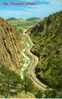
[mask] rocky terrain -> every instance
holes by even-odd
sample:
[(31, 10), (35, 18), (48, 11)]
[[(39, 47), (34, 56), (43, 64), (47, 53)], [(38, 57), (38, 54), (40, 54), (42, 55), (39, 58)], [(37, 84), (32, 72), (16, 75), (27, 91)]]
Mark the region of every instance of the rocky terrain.
[(20, 68), (20, 63), (21, 59), (20, 52), (21, 45), (19, 39), (17, 38), (15, 30), (11, 27), (12, 26), (8, 24), (7, 21), (3, 20), (5, 19), (0, 19), (0, 64), (2, 64), (8, 67), (8, 65), (10, 69), (15, 71), (16, 70), (19, 68)]
[(19, 72), (18, 71), (20, 70), (21, 66), (21, 53), (20, 55), (21, 51), (21, 44), (20, 39), (17, 35), (16, 31), (11, 27), (12, 26), (8, 24), (7, 21), (3, 20), (5, 19), (0, 18), (0, 95), (4, 97), (12, 96), (14, 95), (18, 95), (16, 94), (20, 91), (18, 90), (21, 90), (21, 80), (19, 74), (18, 76)]

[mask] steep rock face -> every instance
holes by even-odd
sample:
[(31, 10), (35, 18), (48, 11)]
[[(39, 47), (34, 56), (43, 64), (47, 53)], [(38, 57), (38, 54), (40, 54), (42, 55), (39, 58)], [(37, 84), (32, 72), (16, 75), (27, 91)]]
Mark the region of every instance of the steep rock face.
[(4, 19), (0, 19), (0, 64), (2, 64), (8, 66), (10, 66), (8, 67), (12, 70), (17, 70), (15, 69), (19, 68), (20, 64), (20, 44), (17, 39), (16, 37), (16, 33), (15, 32), (12, 28)]

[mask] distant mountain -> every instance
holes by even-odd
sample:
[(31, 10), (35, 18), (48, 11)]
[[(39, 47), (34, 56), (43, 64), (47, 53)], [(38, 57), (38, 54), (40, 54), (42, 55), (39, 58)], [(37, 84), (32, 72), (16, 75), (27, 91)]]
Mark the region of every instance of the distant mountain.
[(31, 27), (40, 21), (40, 18), (32, 18), (26, 19), (26, 20), (21, 18), (17, 19), (16, 19), (11, 18), (7, 20), (9, 23), (10, 24), (14, 27), (15, 27), (16, 31), (21, 32), (23, 32), (24, 29), (27, 29)]
[(12, 18), (8, 18), (7, 21), (14, 21), (18, 20), (23, 21), (24, 19), (23, 18), (19, 18), (11, 17)]
[(27, 19), (27, 21), (31, 21), (40, 20), (40, 18), (36, 17), (31, 18)]
[(32, 53), (36, 55), (39, 59), (38, 66), (37, 64), (36, 71), (36, 75), (38, 79), (42, 82), (46, 84), (50, 87), (52, 87), (52, 88), (57, 90), (61, 90), (62, 93), (62, 85), (61, 87), (62, 83), (62, 11), (58, 12), (43, 19), (45, 20), (41, 21), (38, 23), (33, 27), (29, 29), (28, 28), (27, 34), (28, 32), (34, 44), (33, 48), (31, 49)]
[(9, 21), (10, 20), (15, 20), (17, 19), (13, 17), (11, 18), (6, 19)]
[[(39, 20), (41, 19), (37, 17), (32, 17), (34, 18), (30, 18), (26, 19), (26, 21), (30, 21)], [(11, 20), (25, 20), (21, 18), (16, 18), (12, 17), (7, 19), (8, 21)]]

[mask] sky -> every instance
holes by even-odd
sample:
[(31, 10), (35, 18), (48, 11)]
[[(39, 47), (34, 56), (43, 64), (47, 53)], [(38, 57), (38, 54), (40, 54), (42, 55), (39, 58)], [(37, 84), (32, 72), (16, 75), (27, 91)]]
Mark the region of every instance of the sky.
[(13, 17), (18, 18), (25, 18), (23, 19), (34, 17), (38, 17), (42, 18), (54, 13), (60, 11), (62, 11), (62, 0), (0, 0), (0, 17), (7, 18)]

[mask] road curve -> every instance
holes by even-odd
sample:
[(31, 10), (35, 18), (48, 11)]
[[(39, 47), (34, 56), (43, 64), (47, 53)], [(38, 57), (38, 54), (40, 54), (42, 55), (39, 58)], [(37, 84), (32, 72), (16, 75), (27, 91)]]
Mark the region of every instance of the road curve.
[(32, 54), (30, 50), (31, 50), (32, 46), (33, 45), (31, 40), (29, 36), (27, 35), (29, 34), (24, 34), (27, 36), (28, 36), (29, 39), (31, 43), (29, 44), (32, 44), (30, 49), (29, 47), (27, 51), (26, 49), (26, 53), (30, 56), (28, 57), (31, 57), (32, 61), (30, 65), (27, 69), (28, 72), (26, 73), (30, 76), (29, 77), (33, 82), (36, 86), (37, 87), (42, 90), (44, 91), (48, 89), (47, 88), (48, 86), (39, 81), (40, 80), (36, 77), (35, 70), (35, 69), (38, 63), (38, 57)]

